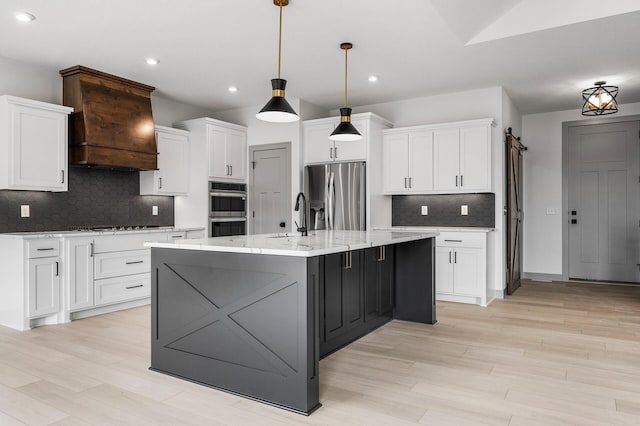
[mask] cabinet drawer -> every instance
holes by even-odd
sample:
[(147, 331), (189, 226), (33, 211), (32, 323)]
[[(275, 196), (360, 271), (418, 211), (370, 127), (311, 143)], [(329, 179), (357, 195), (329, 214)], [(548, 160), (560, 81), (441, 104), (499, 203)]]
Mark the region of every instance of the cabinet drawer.
[(96, 254), (94, 258), (95, 260), (94, 275), (95, 279), (101, 279), (134, 274), (149, 273), (151, 269), (150, 264), (150, 249), (138, 250), (118, 252)]
[(147, 297), (150, 295), (150, 273), (97, 280), (95, 282), (95, 305), (98, 306), (127, 301)]
[(27, 246), (27, 257), (30, 258), (59, 257), (60, 253), (60, 244), (59, 239), (46, 238), (46, 239), (28, 241)]
[(486, 233), (454, 232), (441, 232), (436, 238), (436, 247), (469, 247), (484, 248), (486, 245)]
[(170, 232), (172, 233), (167, 233), (167, 240), (170, 241), (178, 241), (182, 239), (185, 239), (185, 232)]

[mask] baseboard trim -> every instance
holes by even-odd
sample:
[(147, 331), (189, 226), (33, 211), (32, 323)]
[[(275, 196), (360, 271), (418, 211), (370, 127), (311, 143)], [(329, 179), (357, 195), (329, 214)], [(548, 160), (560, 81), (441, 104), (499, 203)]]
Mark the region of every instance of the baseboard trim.
[(554, 281), (563, 281), (563, 274), (552, 274), (540, 273), (524, 272), (522, 274), (522, 278), (537, 281), (549, 282)]

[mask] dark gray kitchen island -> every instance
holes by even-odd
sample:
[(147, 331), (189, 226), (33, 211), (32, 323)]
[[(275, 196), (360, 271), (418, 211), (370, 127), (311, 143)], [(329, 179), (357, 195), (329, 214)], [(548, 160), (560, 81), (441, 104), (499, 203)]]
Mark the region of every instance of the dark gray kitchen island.
[(225, 237), (168, 243), (150, 243), (152, 263), (152, 324), (151, 369), (308, 415), (319, 407), (319, 359), (393, 319), (435, 324), (434, 259), (434, 234), (378, 231), (319, 231), (306, 237), (285, 234)]

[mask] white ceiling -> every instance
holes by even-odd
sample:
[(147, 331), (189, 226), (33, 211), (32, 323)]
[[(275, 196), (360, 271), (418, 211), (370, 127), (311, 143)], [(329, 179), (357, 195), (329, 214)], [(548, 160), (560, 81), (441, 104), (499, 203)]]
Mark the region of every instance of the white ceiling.
[[(640, 0), (387, 0), (290, 0), (290, 6), (284, 7), (282, 77), (288, 80), (287, 97), (302, 99), (332, 109), (342, 106), (343, 53), (339, 48), (340, 42), (349, 41), (355, 45), (349, 53), (349, 104), (353, 106), (503, 85), (522, 114), (581, 107), (580, 91), (599, 79), (620, 86), (619, 103), (640, 102)], [(270, 79), (276, 76), (278, 8), (269, 0), (1, 0), (0, 5), (0, 55), (57, 70), (79, 64), (156, 86), (159, 95), (215, 110), (264, 104), (270, 96)], [(26, 10), (38, 18), (27, 25), (14, 20), (15, 11)], [(161, 62), (154, 69), (144, 63), (145, 57), (157, 57)], [(369, 74), (380, 74), (380, 81), (373, 84), (366, 81)], [(229, 84), (241, 88), (235, 95), (227, 91)]]

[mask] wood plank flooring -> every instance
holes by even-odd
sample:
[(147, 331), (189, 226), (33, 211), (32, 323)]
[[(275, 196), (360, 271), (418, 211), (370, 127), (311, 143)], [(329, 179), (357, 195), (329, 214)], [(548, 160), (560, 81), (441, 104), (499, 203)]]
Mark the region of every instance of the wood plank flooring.
[(149, 371), (150, 309), (144, 307), (76, 321), (66, 325), (42, 327), (28, 332), (16, 332), (0, 326), (0, 425), (97, 425), (110, 424), (157, 425), (289, 425), (296, 424), (327, 425), (345, 424), (356, 425), (597, 425), (640, 424), (640, 287), (566, 283), (525, 283), (515, 295), (486, 307), (438, 302), (438, 324), (433, 326), (394, 321), (321, 361), (321, 409), (308, 418), (191, 383)]

